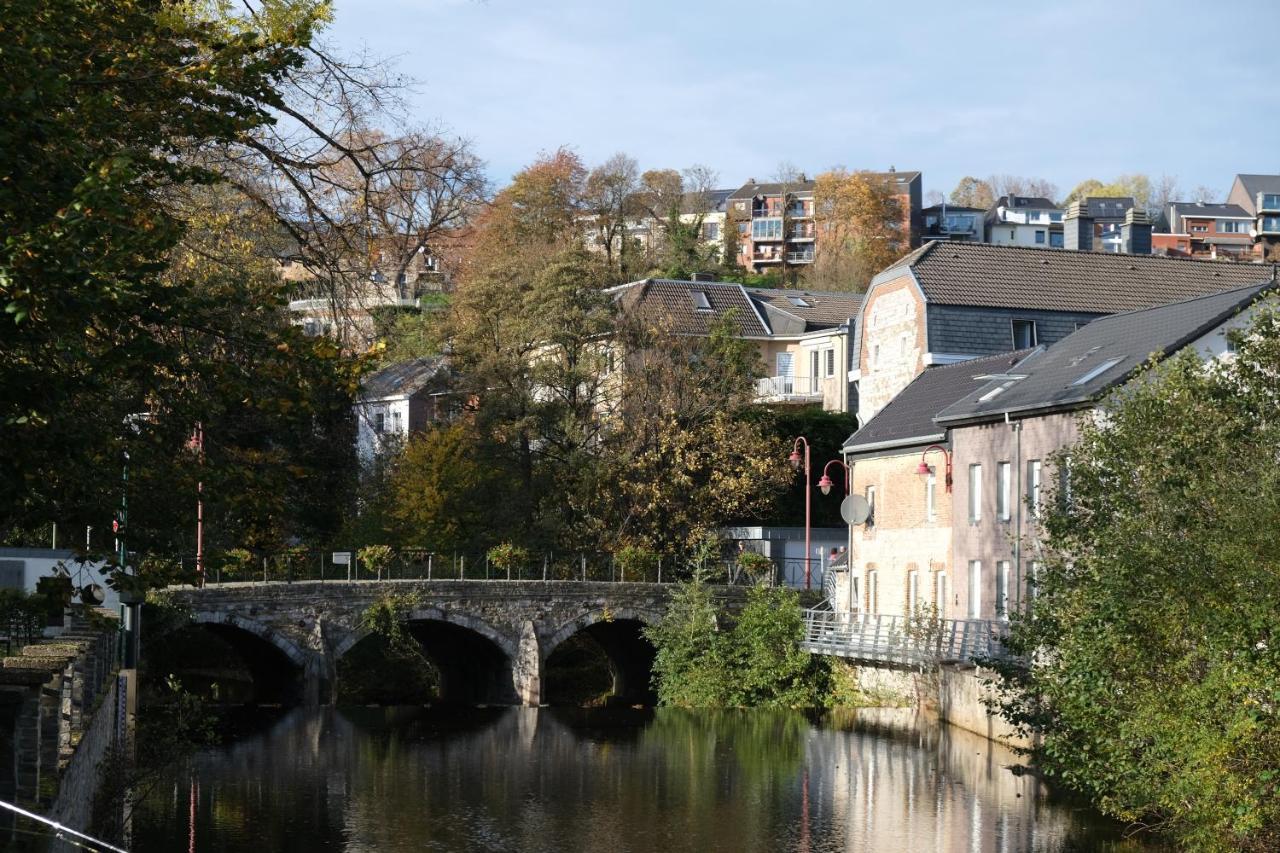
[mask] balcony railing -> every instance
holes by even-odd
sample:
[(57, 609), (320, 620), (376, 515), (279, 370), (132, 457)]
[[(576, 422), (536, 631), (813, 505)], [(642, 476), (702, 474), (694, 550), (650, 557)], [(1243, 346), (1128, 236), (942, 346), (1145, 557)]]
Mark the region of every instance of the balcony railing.
[(1259, 229), (1259, 234), (1280, 234), (1280, 216), (1267, 216), (1260, 218)]
[(787, 261), (790, 263), (812, 263), (814, 260), (814, 253), (811, 251), (807, 252), (787, 252)]
[(911, 666), (932, 662), (943, 663), (967, 663), (984, 660), (1017, 660), (1004, 645), (1009, 623), (989, 620), (947, 620), (916, 617), (855, 614), (814, 608), (805, 612), (805, 634), (801, 647), (810, 652), (843, 657), (860, 661), (897, 664)]
[(756, 396), (759, 401), (776, 401), (799, 400), (808, 401), (821, 400), (823, 395), (820, 387), (808, 377), (774, 376), (757, 379)]
[(1258, 206), (1259, 211), (1276, 212), (1280, 212), (1280, 194), (1266, 193), (1259, 193)]

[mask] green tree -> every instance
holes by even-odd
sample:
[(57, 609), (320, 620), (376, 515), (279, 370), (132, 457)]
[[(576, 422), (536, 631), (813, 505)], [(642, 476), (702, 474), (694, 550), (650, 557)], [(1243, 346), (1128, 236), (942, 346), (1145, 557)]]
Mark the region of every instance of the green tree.
[(965, 176), (958, 183), (951, 193), (949, 199), (952, 204), (983, 209), (989, 209), (995, 202), (995, 195), (990, 185), (986, 181), (970, 176)]
[(902, 256), (909, 248), (910, 235), (900, 197), (892, 181), (872, 173), (835, 170), (817, 176), (814, 187), (815, 222), (821, 233), (813, 263), (806, 272), (805, 285), (819, 290), (863, 291), (874, 276)]
[(503, 486), (499, 477), (478, 458), (477, 441), (466, 422), (429, 430), (411, 439), (390, 476), (391, 501), (388, 510), (396, 540), (408, 545), (431, 548), (442, 552), (478, 548), (498, 537), (501, 513), (493, 511)]
[(1083, 420), (1080, 442), (1058, 462), (1066, 484), (1049, 504), (1044, 568), (1038, 576), (1030, 615), (1013, 629), (1013, 648), (1033, 657), (1030, 669), (1005, 668), (1005, 715), (1043, 739), (1036, 757), (1048, 774), (1087, 794), (1106, 813), (1160, 828), (1196, 850), (1273, 850), (1280, 846), (1280, 691), (1280, 542), (1273, 533), (1280, 520), (1280, 472), (1273, 459), (1280, 440), (1280, 405), (1274, 392), (1274, 369), (1280, 361), (1280, 321), (1273, 307), (1261, 312), (1249, 333), (1237, 336), (1237, 356), (1208, 369), (1190, 352), (1150, 369), (1106, 401), (1106, 416)]

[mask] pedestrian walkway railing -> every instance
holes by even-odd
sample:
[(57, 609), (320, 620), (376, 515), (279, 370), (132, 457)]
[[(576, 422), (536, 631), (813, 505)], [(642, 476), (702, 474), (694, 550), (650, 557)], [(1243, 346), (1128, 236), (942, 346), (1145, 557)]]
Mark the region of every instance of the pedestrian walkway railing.
[(813, 653), (839, 656), (862, 662), (912, 666), (930, 663), (971, 663), (977, 661), (1014, 659), (1004, 644), (1009, 625), (1003, 621), (938, 619), (924, 616), (871, 615), (835, 611), (825, 607), (806, 610), (803, 648)]

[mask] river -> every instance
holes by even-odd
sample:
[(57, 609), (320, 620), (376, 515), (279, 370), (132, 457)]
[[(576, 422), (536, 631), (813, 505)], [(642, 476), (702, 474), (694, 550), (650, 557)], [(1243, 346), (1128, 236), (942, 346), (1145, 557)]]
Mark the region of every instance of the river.
[(868, 711), (813, 719), (797, 713), (756, 711), (701, 713), (674, 710), (573, 712), (543, 709), (485, 708), (447, 711), (420, 709), (295, 709), (219, 747), (201, 753), (156, 784), (134, 816), (132, 849), (138, 853), (320, 851), (496, 851), (628, 853), (632, 851), (1000, 851), (1128, 851), (1144, 849), (1122, 841), (1117, 827), (1075, 804), (1053, 797), (1015, 754), (976, 735), (921, 720), (911, 711)]

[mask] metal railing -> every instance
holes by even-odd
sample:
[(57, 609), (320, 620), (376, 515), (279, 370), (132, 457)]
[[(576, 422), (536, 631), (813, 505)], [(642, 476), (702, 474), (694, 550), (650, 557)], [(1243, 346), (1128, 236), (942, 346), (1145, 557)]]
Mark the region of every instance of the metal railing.
[[(270, 584), (304, 582), (384, 582), (417, 580), (448, 581), (519, 581), (668, 584), (688, 579), (694, 573), (688, 561), (658, 558), (643, 566), (618, 561), (613, 555), (603, 552), (551, 552), (533, 555), (514, 564), (497, 565), (485, 553), (445, 552), (408, 548), (395, 550), (385, 559), (374, 562), (362, 559), (358, 550), (328, 551), (302, 549), (235, 560), (212, 555), (205, 560), (203, 585), (192, 557), (168, 560), (170, 583), (211, 586), (230, 584)], [(804, 586), (805, 559), (772, 558), (767, 569), (751, 575), (734, 559), (718, 559), (703, 567), (702, 576), (708, 584), (734, 586)], [(811, 585), (820, 584), (823, 560), (808, 560)]]
[(756, 397), (765, 399), (774, 398), (790, 398), (821, 399), (823, 395), (820, 387), (816, 387), (809, 377), (777, 376), (757, 378), (756, 389)]
[(813, 252), (787, 252), (787, 261), (791, 263), (804, 263), (813, 262), (815, 256)]
[(806, 628), (802, 648), (813, 653), (837, 656), (874, 663), (879, 662), (912, 666), (927, 663), (970, 663), (976, 660), (1010, 660), (1015, 658), (1004, 645), (1008, 623), (988, 620), (950, 620), (921, 617), (853, 614), (825, 609), (812, 609), (805, 612)]

